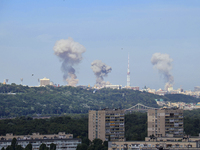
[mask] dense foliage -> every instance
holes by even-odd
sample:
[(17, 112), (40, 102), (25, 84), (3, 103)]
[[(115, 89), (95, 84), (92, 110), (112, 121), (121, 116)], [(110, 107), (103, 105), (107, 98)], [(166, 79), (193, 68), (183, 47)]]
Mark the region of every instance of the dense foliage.
[(192, 110), (184, 111), (184, 130), (186, 135), (188, 135), (199, 136), (200, 130), (200, 109), (194, 109), (196, 110)]
[(135, 112), (136, 113), (127, 114), (125, 117), (125, 136), (127, 141), (140, 141), (144, 140), (147, 135), (147, 113)]
[(83, 143), (78, 145), (76, 150), (108, 150), (108, 142), (106, 141), (103, 142), (101, 139), (94, 139), (93, 141), (89, 143), (84, 143), (83, 141)]
[(200, 98), (193, 97), (188, 95), (178, 94), (166, 94), (165, 96), (166, 100), (165, 98), (166, 101), (175, 102), (179, 102), (192, 103), (196, 103), (200, 102)]
[(44, 115), (60, 114), (79, 113), (88, 113), (89, 109), (97, 110), (103, 108), (129, 108), (134, 105), (141, 103), (153, 107), (158, 107), (154, 99), (162, 98), (160, 96), (144, 92), (137, 91), (124, 89), (120, 90), (107, 89), (95, 90), (90, 88), (86, 89), (81, 88), (77, 87), (77, 88), (69, 86), (57, 87), (52, 86), (40, 87), (31, 87), (13, 84), (9, 85), (5, 85), (1, 84), (0, 87), (0, 117), (21, 116), (28, 116), (26, 115), (36, 116), (41, 114)]
[(41, 87), (31, 87), (13, 84), (7, 85), (0, 84), (0, 117), (5, 117), (28, 116), (53, 115), (81, 113), (88, 113), (89, 109), (97, 110), (103, 108), (120, 108), (125, 109), (135, 105), (138, 103), (141, 103), (147, 106), (154, 107), (158, 107), (154, 99), (162, 99), (166, 101), (170, 101), (175, 102), (180, 101), (187, 102), (191, 102), (195, 103), (200, 101), (199, 99), (189, 96), (177, 94), (172, 95), (160, 96), (152, 94), (145, 92), (136, 91), (128, 89), (115, 90), (111, 89), (106, 89), (96, 90), (89, 88), (84, 89), (79, 87), (64, 86), (58, 87), (51, 86)]
[(41, 134), (58, 134), (56, 133), (61, 132), (72, 133), (76, 139), (76, 137), (80, 137), (79, 138), (87, 137), (88, 131), (88, 119), (83, 117), (79, 119), (74, 119), (68, 116), (64, 116), (66, 117), (53, 117), (49, 119), (34, 119), (30, 117), (23, 117), (12, 119), (0, 120), (0, 135), (4, 135), (7, 133), (12, 133), (15, 135), (25, 135), (29, 134), (29, 135), (33, 133), (38, 132)]

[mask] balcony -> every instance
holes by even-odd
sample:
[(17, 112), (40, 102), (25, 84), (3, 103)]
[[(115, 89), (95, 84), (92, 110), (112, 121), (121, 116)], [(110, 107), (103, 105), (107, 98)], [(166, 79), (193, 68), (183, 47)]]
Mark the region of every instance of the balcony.
[(113, 148), (117, 148), (117, 146), (118, 145), (114, 144), (110, 146)]
[(170, 114), (168, 113), (166, 113), (165, 116), (170, 116)]
[(131, 148), (140, 148), (139, 145), (140, 144), (133, 145), (132, 143)]
[(178, 129), (178, 131), (183, 131), (183, 129)]
[(174, 125), (174, 122), (165, 122), (166, 125)]

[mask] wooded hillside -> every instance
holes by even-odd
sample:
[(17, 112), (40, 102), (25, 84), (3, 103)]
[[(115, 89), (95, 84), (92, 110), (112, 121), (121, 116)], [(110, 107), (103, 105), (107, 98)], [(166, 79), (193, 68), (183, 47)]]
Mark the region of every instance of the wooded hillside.
[(106, 89), (96, 90), (89, 88), (85, 89), (77, 87), (66, 86), (56, 87), (51, 86), (41, 87), (31, 87), (13, 84), (9, 85), (0, 84), (0, 117), (30, 116), (49, 115), (54, 115), (77, 113), (88, 113), (88, 110), (91, 109), (96, 110), (106, 108), (118, 108), (125, 109), (135, 105), (138, 103), (141, 103), (147, 106), (154, 107), (158, 107), (154, 99), (161, 99), (169, 101), (181, 101), (196, 102), (200, 101), (200, 100), (192, 97), (191, 96), (175, 95), (175, 100), (173, 95), (167, 96), (160, 96), (152, 94), (145, 92), (136, 91), (127, 89), (116, 90), (110, 89)]

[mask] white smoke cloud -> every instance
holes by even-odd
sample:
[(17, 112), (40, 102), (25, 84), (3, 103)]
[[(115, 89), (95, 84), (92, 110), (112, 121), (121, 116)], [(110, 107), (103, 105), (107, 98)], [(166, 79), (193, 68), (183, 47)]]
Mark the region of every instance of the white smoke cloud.
[(165, 84), (165, 88), (167, 91), (167, 88), (173, 86), (174, 80), (174, 78), (170, 72), (172, 69), (172, 63), (173, 59), (171, 58), (170, 57), (168, 54), (155, 53), (152, 55), (151, 62), (154, 66), (154, 68), (158, 69), (159, 73), (164, 76), (164, 80), (165, 79), (167, 83)]
[(107, 81), (106, 83), (104, 80), (104, 76), (105, 78), (108, 74), (109, 73), (111, 72), (112, 68), (109, 66), (108, 66), (100, 60), (96, 60), (91, 63), (91, 67), (96, 77), (96, 84), (97, 86), (101, 86), (110, 85), (111, 83)]
[(77, 77), (75, 73), (74, 65), (76, 65), (80, 63), (82, 59), (82, 54), (86, 51), (85, 47), (77, 42), (73, 41), (74, 40), (70, 37), (67, 39), (62, 39), (56, 42), (54, 48), (53, 48), (55, 56), (56, 55), (57, 55), (62, 63), (62, 67), (61, 67), (64, 74), (63, 76), (64, 80), (66, 80), (68, 84), (68, 85), (73, 86), (77, 86), (75, 85), (79, 82), (78, 81)]

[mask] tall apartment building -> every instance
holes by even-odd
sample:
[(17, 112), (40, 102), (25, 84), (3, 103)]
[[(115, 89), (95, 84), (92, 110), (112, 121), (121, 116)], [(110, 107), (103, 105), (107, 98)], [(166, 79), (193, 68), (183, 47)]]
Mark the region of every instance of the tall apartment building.
[(102, 141), (106, 141), (110, 140), (111, 141), (124, 141), (125, 139), (125, 123), (124, 114), (124, 110), (114, 109), (105, 109), (101, 110), (97, 110), (99, 111), (91, 110), (89, 111), (88, 128), (88, 136), (91, 141), (97, 138), (101, 139)]
[(163, 137), (167, 136), (176, 137), (183, 137), (183, 110), (181, 109), (175, 109), (163, 108), (161, 109), (154, 109), (148, 110), (148, 136), (153, 135), (157, 137)]

